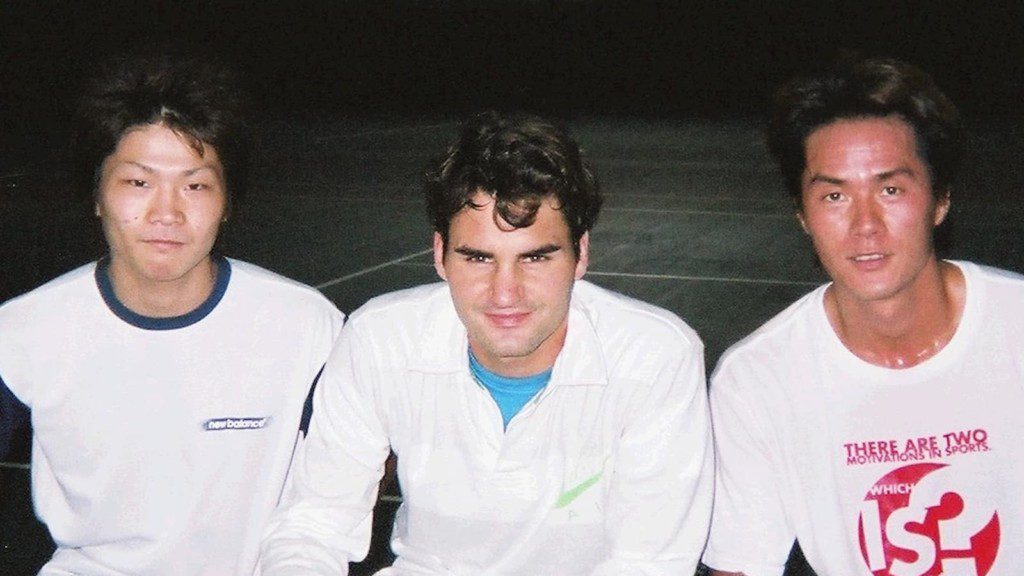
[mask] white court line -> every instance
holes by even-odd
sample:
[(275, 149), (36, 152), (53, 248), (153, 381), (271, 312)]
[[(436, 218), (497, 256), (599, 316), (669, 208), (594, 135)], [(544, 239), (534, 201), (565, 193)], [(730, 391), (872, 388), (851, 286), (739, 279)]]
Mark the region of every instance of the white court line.
[(434, 249), (430, 248), (392, 260), (337, 278), (324, 282), (313, 287), (318, 290), (322, 290), (329, 287), (383, 268), (394, 265), (431, 253)]
[(763, 197), (757, 198), (738, 196), (691, 196), (685, 195), (681, 196), (679, 192), (651, 193), (603, 192), (603, 195), (607, 198), (631, 197), (644, 198), (672, 198), (696, 201), (721, 201), (725, 202), (732, 201), (756, 202), (769, 204), (784, 203), (793, 206), (793, 200), (783, 197)]
[[(405, 204), (424, 204), (423, 199), (417, 198), (382, 196), (379, 186), (375, 196), (340, 196), (338, 190), (326, 189), (320, 191), (300, 190), (278, 195), (271, 198), (260, 199), (266, 203), (275, 202), (290, 204), (295, 198), (307, 199), (314, 198), (318, 200), (340, 204), (351, 203), (382, 203), (382, 199), (386, 198), (388, 204), (400, 203)], [(413, 193), (412, 190), (393, 189), (385, 193), (394, 195)], [(346, 187), (345, 192), (353, 190)], [(309, 188), (316, 186), (310, 183)], [(371, 189), (368, 185), (364, 188)]]
[(771, 279), (764, 279), (733, 277), (696, 276), (661, 274), (605, 272), (588, 270), (586, 275), (613, 277), (677, 280), (700, 281), (732, 283), (801, 286), (814, 287), (819, 286), (822, 282), (806, 281), (794, 281)]
[(456, 123), (438, 123), (436, 124), (425, 124), (399, 127), (367, 130), (360, 132), (356, 132), (319, 137), (315, 142), (323, 142), (347, 138), (361, 137), (365, 136), (390, 134), (423, 129), (432, 129), (448, 127)]
[(0, 462), (0, 469), (30, 470), (30, 465), (28, 464), (16, 463), (6, 462)]
[(732, 161), (712, 161), (692, 160), (688, 161), (668, 158), (664, 159), (656, 159), (644, 158), (634, 159), (600, 156), (589, 158), (599, 168), (606, 165), (629, 166), (671, 166), (685, 168), (732, 169), (739, 167), (748, 168), (752, 170), (771, 172), (776, 170), (776, 166), (772, 163), (756, 161), (752, 162)]
[[(261, 185), (265, 186), (276, 185), (285, 185), (297, 188), (320, 187), (327, 187), (329, 192), (356, 190), (367, 190), (376, 191), (389, 185), (378, 182), (362, 184), (363, 183), (346, 183), (340, 184), (337, 179), (325, 178), (321, 180), (306, 180), (300, 181), (284, 178), (272, 178), (270, 179), (261, 180)], [(400, 184), (396, 186), (391, 186), (391, 189), (410, 190), (418, 190), (419, 186), (411, 184)]]
[(796, 219), (792, 214), (738, 212), (706, 210), (674, 209), (638, 208), (624, 208), (608, 207), (602, 209), (613, 212), (627, 212), (652, 213), (702, 215), (724, 216), (737, 217), (762, 217), (776, 219)]
[[(585, 276), (596, 276), (669, 280), (702, 281), (713, 282), (753, 284), (782, 285), (794, 286), (817, 287), (823, 282), (809, 281), (790, 281), (786, 280), (731, 277), (699, 276), (643, 273), (609, 272), (588, 270)], [(413, 263), (402, 263), (403, 266), (418, 267), (425, 267), (425, 264)]]

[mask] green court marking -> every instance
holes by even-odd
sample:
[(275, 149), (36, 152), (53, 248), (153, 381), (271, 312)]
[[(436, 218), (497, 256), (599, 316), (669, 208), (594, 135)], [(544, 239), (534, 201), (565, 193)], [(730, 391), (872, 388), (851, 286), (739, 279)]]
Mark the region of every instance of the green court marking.
[(557, 509), (567, 506), (577, 498), (584, 492), (599, 481), (604, 472), (603, 467), (602, 469), (576, 486), (562, 493), (557, 500), (554, 507)]

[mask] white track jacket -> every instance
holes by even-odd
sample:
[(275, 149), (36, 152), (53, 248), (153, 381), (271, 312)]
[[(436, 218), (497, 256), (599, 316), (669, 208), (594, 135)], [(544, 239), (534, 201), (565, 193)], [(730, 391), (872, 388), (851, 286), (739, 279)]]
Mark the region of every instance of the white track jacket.
[(378, 484), (389, 449), (396, 453), (404, 501), (396, 518), (391, 545), (399, 558), (380, 575), (692, 575), (706, 539), (711, 508), (713, 459), (701, 343), (695, 332), (672, 313), (580, 281), (573, 290), (566, 343), (554, 366), (550, 383), (503, 428), (499, 409), (487, 391), (473, 380), (468, 368), (466, 331), (457, 316), (446, 284), (427, 285), (378, 297), (352, 315), (329, 361), (314, 399), (314, 415), (309, 437), (294, 466), (294, 482), (265, 539), (261, 563), (264, 576), (347, 574), (347, 562), (361, 560), (367, 552)]

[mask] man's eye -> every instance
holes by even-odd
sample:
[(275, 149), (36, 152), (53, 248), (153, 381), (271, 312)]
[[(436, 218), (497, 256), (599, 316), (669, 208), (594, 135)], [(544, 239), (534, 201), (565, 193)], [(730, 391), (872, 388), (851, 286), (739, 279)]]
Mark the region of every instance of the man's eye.
[(839, 192), (830, 192), (823, 197), (828, 202), (839, 202), (842, 198), (842, 194)]
[(144, 187), (148, 184), (146, 181), (138, 179), (126, 179), (126, 183), (130, 186), (135, 187)]
[(488, 257), (481, 255), (466, 255), (466, 261), (476, 263), (484, 263), (488, 261)]
[(887, 196), (894, 196), (899, 195), (901, 191), (900, 188), (893, 186), (887, 186), (882, 189), (882, 195)]
[(199, 191), (208, 189), (210, 188), (209, 184), (198, 182), (188, 184), (187, 189), (191, 191)]
[(523, 261), (530, 263), (536, 263), (546, 261), (550, 258), (545, 254), (539, 255), (531, 255), (524, 257)]

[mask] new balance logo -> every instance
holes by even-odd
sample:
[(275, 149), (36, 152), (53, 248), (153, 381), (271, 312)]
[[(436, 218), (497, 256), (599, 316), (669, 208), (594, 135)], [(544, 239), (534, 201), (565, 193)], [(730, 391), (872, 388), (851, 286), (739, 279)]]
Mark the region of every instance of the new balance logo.
[(206, 431), (231, 430), (238, 430), (261, 429), (265, 427), (269, 420), (269, 417), (242, 417), (238, 418), (217, 418), (208, 420), (203, 423), (203, 429)]

